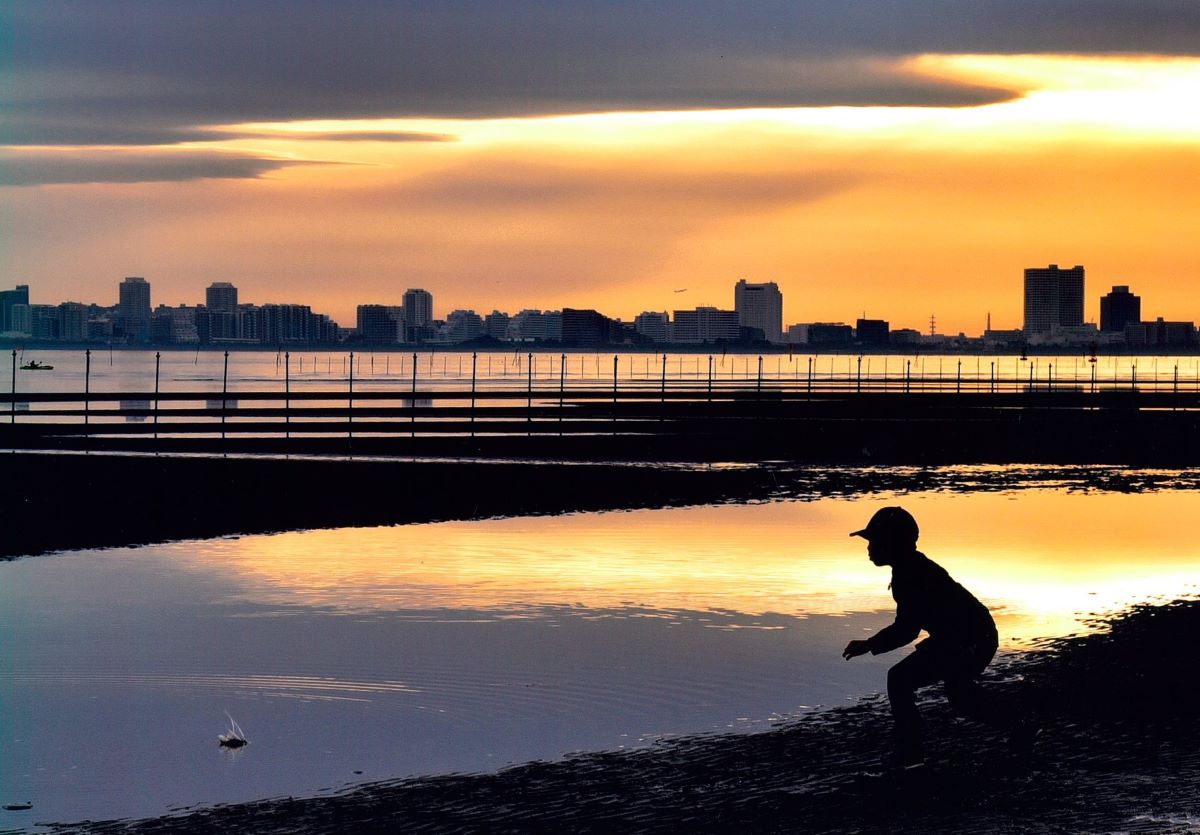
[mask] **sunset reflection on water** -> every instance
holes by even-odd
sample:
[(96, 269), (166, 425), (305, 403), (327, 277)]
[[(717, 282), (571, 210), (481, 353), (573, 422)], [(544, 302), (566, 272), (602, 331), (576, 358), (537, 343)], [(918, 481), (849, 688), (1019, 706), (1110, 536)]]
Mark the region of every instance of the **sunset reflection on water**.
[(1081, 618), (1148, 599), (1189, 593), (1200, 579), (1195, 547), (1178, 533), (1178, 523), (1200, 511), (1200, 498), (1185, 490), (1140, 494), (1024, 490), (988, 493), (935, 493), (713, 506), (292, 533), (221, 540), (179, 549), (194, 565), (237, 574), (238, 595), (274, 606), (328, 607), (347, 611), (461, 609), (513, 618), (549, 607), (575, 606), (593, 610), (723, 611), (800, 616), (887, 610), (892, 604), (887, 589), (888, 574), (868, 563), (862, 541), (848, 538), (880, 505), (902, 503), (914, 512), (922, 527), (921, 548), (994, 609), (1005, 645), (1018, 648), (1035, 638), (1076, 632)]

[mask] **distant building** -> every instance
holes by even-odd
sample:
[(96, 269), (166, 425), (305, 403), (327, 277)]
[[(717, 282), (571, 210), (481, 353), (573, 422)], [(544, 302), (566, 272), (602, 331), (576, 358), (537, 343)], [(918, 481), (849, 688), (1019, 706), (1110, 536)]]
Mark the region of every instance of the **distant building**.
[(890, 343), (894, 345), (919, 345), (921, 342), (922, 335), (918, 330), (910, 328), (901, 328), (890, 332), (889, 337)]
[(337, 325), (325, 315), (313, 313), (309, 306), (294, 304), (266, 304), (258, 307), (259, 320), (261, 324), (261, 332), (258, 337), (259, 342), (270, 345), (313, 343), (330, 343), (337, 342), (340, 334)]
[(1093, 322), (1070, 326), (1056, 325), (1046, 332), (1038, 333), (1028, 337), (1027, 344), (1035, 346), (1089, 346), (1099, 344), (1099, 330)]
[(30, 335), (32, 339), (43, 341), (59, 340), (58, 308), (54, 305), (42, 305), (30, 305)]
[(561, 341), (563, 333), (563, 315), (561, 311), (545, 311), (542, 316), (546, 335), (545, 338), (549, 341)]
[(27, 304), (16, 304), (11, 306), (9, 313), (9, 332), (28, 337), (32, 335), (31, 324), (31, 306)]
[(567, 345), (579, 347), (592, 347), (609, 343), (611, 340), (614, 322), (607, 317), (592, 309), (581, 309), (564, 308), (561, 313), (561, 341)]
[(230, 282), (213, 282), (206, 290), (206, 307), (211, 312), (218, 312), (233, 313), (238, 308), (238, 288)]
[(1154, 321), (1127, 323), (1125, 330), (1125, 342), (1132, 346), (1159, 347), (1177, 347), (1193, 345), (1198, 340), (1194, 322), (1173, 321), (1165, 321), (1161, 316)]
[(1024, 271), (1024, 330), (1027, 336), (1047, 333), (1057, 326), (1064, 327), (1079, 326), (1083, 324), (1084, 303), (1084, 267), (1078, 266), (1068, 269), (1061, 269), (1054, 263), (1045, 268), (1029, 268)]
[(474, 310), (455, 310), (448, 315), (446, 321), (446, 329), (447, 341), (454, 343), (470, 341), (478, 338), (485, 334), (485, 326), (484, 321)]
[(13, 307), (17, 305), (29, 305), (29, 285), (16, 285), (15, 289), (0, 291), (0, 334), (17, 330), (13, 327), (12, 312)]
[(721, 342), (735, 342), (741, 339), (741, 326), (737, 311), (722, 310), (712, 307), (699, 307), (692, 310), (675, 310), (673, 317), (673, 341), (682, 344), (691, 344)]
[(126, 277), (119, 286), (119, 298), (116, 323), (129, 342), (145, 343), (150, 340), (151, 292), (149, 283), (142, 277)]
[(433, 305), (432, 294), (425, 290), (416, 288), (406, 290), (403, 296), (403, 304), (406, 326), (411, 327), (420, 327), (430, 324), (433, 320)]
[(503, 341), (509, 338), (509, 332), (510, 317), (507, 313), (496, 310), (494, 310), (484, 317), (484, 322), (486, 334), (490, 337), (494, 339)]
[(802, 323), (793, 325), (789, 329), (789, 339), (798, 344), (827, 346), (850, 345), (854, 342), (854, 330), (851, 326), (840, 323)]
[(782, 295), (776, 283), (749, 283), (742, 279), (735, 286), (735, 310), (738, 314), (739, 326), (758, 330), (761, 334), (760, 338), (772, 343), (783, 342), (782, 331), (783, 316), (782, 311)]
[(81, 342), (89, 339), (89, 328), (88, 323), (90, 316), (89, 306), (79, 302), (63, 302), (56, 306), (59, 339), (68, 342)]
[(670, 327), (669, 314), (665, 312), (651, 312), (647, 311), (637, 315), (634, 320), (634, 327), (636, 332), (652, 342), (670, 342)]
[(206, 301), (205, 306), (208, 312), (208, 341), (221, 342), (237, 341), (244, 338), (243, 317), (238, 314), (238, 289), (230, 282), (215, 282), (206, 289)]
[(201, 340), (198, 324), (198, 311), (207, 309), (199, 306), (180, 305), (174, 308), (161, 305), (155, 310), (152, 329), (154, 341), (160, 343), (183, 344), (196, 344)]
[(1104, 332), (1124, 332), (1126, 324), (1141, 322), (1141, 300), (1139, 296), (1131, 293), (1127, 285), (1117, 285), (1107, 294), (1100, 298), (1100, 330)]
[(989, 329), (983, 333), (983, 342), (986, 347), (1015, 347), (1023, 345), (1026, 341), (1024, 331), (1020, 329)]
[(881, 346), (888, 345), (890, 341), (890, 323), (885, 320), (878, 320), (861, 318), (856, 321), (855, 332), (855, 338), (860, 346)]
[(553, 341), (560, 340), (562, 336), (562, 318), (561, 313), (554, 311), (543, 311), (536, 309), (525, 309), (510, 318), (509, 325), (509, 339), (515, 341)]
[(398, 343), (404, 335), (405, 316), (403, 305), (394, 305), (365, 304), (357, 306), (356, 327), (358, 340), (370, 344), (388, 345)]

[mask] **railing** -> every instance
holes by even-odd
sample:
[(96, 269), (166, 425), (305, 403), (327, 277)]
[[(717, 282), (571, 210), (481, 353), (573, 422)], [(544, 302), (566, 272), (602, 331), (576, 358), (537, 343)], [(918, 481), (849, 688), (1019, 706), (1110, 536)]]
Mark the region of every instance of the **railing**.
[[(847, 357), (845, 373), (816, 374), (811, 356), (803, 373), (789, 378), (765, 375), (762, 356), (745, 364), (752, 373), (731, 379), (715, 374), (715, 357), (691, 357), (695, 374), (669, 376), (670, 360), (665, 354), (652, 367), (647, 357), (612, 356), (610, 377), (571, 377), (567, 354), (549, 357), (540, 370), (528, 353), (521, 377), (479, 378), (478, 355), (470, 355), (470, 377), (422, 378), (414, 354), (403, 379), (365, 375), (353, 352), (347, 358), (345, 378), (295, 384), (286, 354), (278, 386), (230, 387), (229, 354), (223, 356), (220, 390), (162, 390), (159, 355), (155, 355), (153, 387), (100, 392), (91, 388), (91, 352), (85, 358), (81, 391), (18, 391), (15, 351), (11, 389), (0, 401), (10, 414), (0, 425), (0, 446), (7, 448), (73, 449), (110, 448), (150, 450), (347, 452), (358, 448), (416, 454), (495, 454), (534, 446), (552, 452), (570, 447), (633, 438), (669, 441), (678, 449), (788, 445), (805, 433), (850, 445), (871, 426), (892, 432), (897, 422), (922, 425), (932, 443), (935, 433), (977, 431), (982, 435), (1024, 420), (1055, 421), (1054, 431), (1066, 436), (1074, 422), (1088, 420), (1087, 431), (1143, 431), (1130, 417), (1182, 412), (1192, 421), (1200, 410), (1200, 376), (1182, 376), (1177, 364), (1170, 378), (1139, 376), (1135, 364), (1128, 378), (1102, 377), (1092, 363), (1087, 377), (1055, 375), (1052, 363), (1030, 365), (1025, 379), (997, 375), (994, 362), (985, 374), (965, 372), (962, 359), (942, 357), (938, 373), (914, 375), (911, 358), (893, 358), (884, 366), (899, 373), (873, 374), (861, 357)], [(650, 373), (636, 373), (635, 359)], [(599, 370), (601, 357), (588, 357)]]

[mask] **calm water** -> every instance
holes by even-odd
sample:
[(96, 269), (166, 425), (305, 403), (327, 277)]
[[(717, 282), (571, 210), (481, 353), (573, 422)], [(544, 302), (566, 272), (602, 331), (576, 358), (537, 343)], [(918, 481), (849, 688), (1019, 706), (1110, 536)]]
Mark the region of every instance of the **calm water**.
[[(863, 499), (831, 499), (294, 533), (58, 554), (0, 564), (0, 656), (4, 669), (0, 803), (33, 801), (31, 812), (0, 812), (0, 828), (32, 826), (34, 822), (154, 815), (191, 805), (327, 792), (370, 779), (479, 770), (581, 750), (638, 746), (674, 734), (753, 730), (880, 689), (894, 655), (843, 662), (839, 649), (890, 621), (887, 571), (869, 565), (862, 542), (845, 536), (895, 495)], [(1196, 540), (1179, 521), (1200, 514), (1200, 494), (1181, 490), (1128, 494), (1029, 489), (994, 493), (915, 493), (901, 498), (923, 525), (922, 547), (994, 608), (1007, 650), (1081, 629), (1080, 617), (1142, 600), (1193, 593), (1200, 578)], [(216, 747), (229, 710), (252, 742), (236, 754)]]

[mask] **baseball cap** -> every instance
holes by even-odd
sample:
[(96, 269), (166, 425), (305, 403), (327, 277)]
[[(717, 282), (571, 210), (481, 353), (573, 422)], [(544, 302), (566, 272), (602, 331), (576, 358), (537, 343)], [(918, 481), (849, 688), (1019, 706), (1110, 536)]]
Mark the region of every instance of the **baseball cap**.
[(850, 533), (850, 536), (860, 536), (868, 540), (885, 539), (915, 542), (919, 536), (919, 528), (913, 516), (901, 507), (897, 506), (889, 506), (880, 509), (873, 515), (865, 528)]

